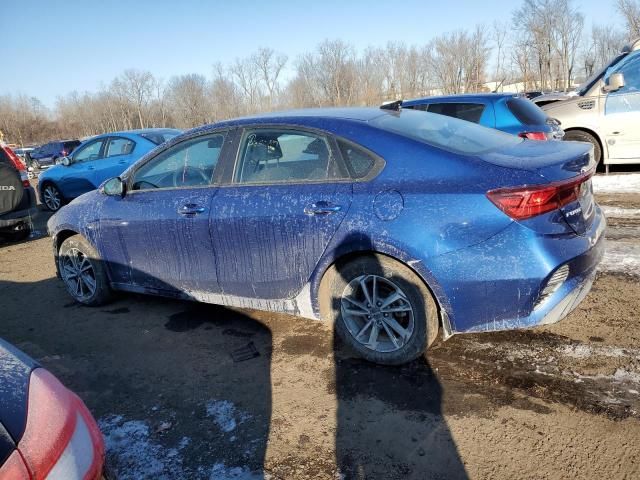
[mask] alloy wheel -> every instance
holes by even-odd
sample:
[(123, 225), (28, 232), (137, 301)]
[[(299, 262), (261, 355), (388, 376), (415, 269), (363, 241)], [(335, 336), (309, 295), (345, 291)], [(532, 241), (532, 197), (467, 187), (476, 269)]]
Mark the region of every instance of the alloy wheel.
[(400, 287), (390, 280), (376, 275), (362, 275), (352, 280), (345, 288), (341, 300), (341, 308), (342, 318), (349, 332), (357, 342), (369, 349), (379, 352), (391, 352), (401, 349), (409, 340), (413, 334), (415, 327), (414, 310), (406, 295)]
[(95, 273), (93, 266), (85, 254), (76, 248), (71, 248), (59, 257), (59, 265), (62, 278), (68, 290), (77, 300), (81, 301), (89, 299), (95, 294), (97, 285)]
[(49, 185), (45, 187), (43, 193), (43, 197), (45, 205), (52, 211), (57, 211), (61, 206), (62, 200), (58, 191), (55, 186)]

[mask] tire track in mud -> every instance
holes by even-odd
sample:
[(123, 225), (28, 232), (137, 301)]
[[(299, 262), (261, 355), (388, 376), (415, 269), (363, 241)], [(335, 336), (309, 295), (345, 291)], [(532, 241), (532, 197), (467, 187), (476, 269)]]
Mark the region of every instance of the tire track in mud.
[(442, 381), (446, 384), (447, 379), (454, 379), (470, 384), (471, 389), (493, 398), (501, 389), (514, 389), (528, 396), (550, 402), (568, 405), (588, 413), (605, 415), (613, 420), (640, 416), (640, 349), (618, 347), (599, 344), (594, 336), (594, 343), (585, 343), (552, 333), (526, 330), (475, 335), (456, 336), (434, 347), (429, 354), (432, 365), (437, 368)]

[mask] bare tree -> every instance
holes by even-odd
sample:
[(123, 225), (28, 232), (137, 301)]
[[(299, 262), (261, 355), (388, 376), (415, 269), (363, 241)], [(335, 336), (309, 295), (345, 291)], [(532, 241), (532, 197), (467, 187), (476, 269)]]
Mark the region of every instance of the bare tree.
[(273, 50), (269, 48), (260, 48), (251, 58), (255, 63), (263, 84), (266, 89), (268, 101), (268, 108), (272, 108), (279, 90), (279, 82), (281, 74), (287, 62), (288, 58), (286, 55), (278, 54)]
[(640, 37), (640, 2), (637, 0), (618, 0), (617, 7), (625, 21), (629, 39), (635, 39)]
[(209, 94), (207, 80), (203, 75), (195, 74), (190, 74), (171, 78), (169, 82), (168, 87), (168, 96), (176, 122), (176, 126), (182, 128), (189, 128), (204, 124), (211, 121), (211, 112), (209, 106)]

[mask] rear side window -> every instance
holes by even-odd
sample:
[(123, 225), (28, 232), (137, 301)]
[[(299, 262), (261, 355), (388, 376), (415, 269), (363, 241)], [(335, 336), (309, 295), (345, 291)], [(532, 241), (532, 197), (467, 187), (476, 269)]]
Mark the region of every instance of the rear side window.
[(110, 157), (122, 155), (126, 155), (130, 154), (133, 150), (135, 144), (132, 140), (125, 138), (119, 137), (115, 137), (110, 139), (105, 151), (105, 157)]
[(357, 179), (365, 177), (372, 169), (375, 163), (375, 159), (371, 154), (360, 148), (354, 145), (338, 139), (338, 144), (343, 157), (350, 167), (352, 177)]
[(426, 111), (437, 114), (444, 115), (476, 123), (479, 123), (481, 117), (484, 111), (486, 105), (475, 103), (459, 103), (447, 102), (445, 103), (434, 103), (428, 104)]
[(506, 103), (508, 108), (515, 117), (524, 125), (544, 125), (546, 122), (548, 117), (541, 109), (528, 99), (520, 98), (510, 98)]
[(340, 170), (333, 157), (327, 139), (323, 136), (311, 133), (288, 130), (256, 130), (246, 133), (241, 150), (241, 158), (236, 172), (235, 179), (237, 183), (273, 183), (328, 180), (347, 177)]
[(455, 153), (471, 155), (477, 155), (501, 148), (507, 148), (521, 143), (524, 139), (500, 131), (446, 116), (407, 110), (403, 110), (399, 113), (385, 113), (369, 122), (372, 126), (429, 144)]

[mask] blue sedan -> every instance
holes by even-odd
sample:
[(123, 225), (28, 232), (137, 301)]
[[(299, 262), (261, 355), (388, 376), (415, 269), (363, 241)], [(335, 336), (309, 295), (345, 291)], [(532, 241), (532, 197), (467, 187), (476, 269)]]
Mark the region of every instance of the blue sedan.
[(163, 129), (147, 129), (108, 133), (91, 138), (75, 149), (72, 155), (63, 159), (63, 163), (50, 168), (39, 176), (38, 191), (42, 203), (51, 211), (57, 211), (66, 203), (82, 194), (95, 189), (104, 181), (120, 174), (146, 153), (165, 141), (181, 133), (180, 130), (161, 128)]
[(552, 119), (540, 108), (524, 96), (508, 93), (491, 93), (487, 94), (469, 94), (427, 97), (402, 102), (403, 108), (407, 108), (445, 115), (465, 120), (533, 140), (561, 140), (564, 135), (557, 120)]
[(592, 194), (591, 180), (595, 165), (592, 148), (583, 143), (531, 141), (450, 117), (401, 109), (323, 109), (295, 111), (228, 121), (191, 130), (142, 158), (122, 175), (106, 182), (101, 189), (82, 196), (49, 219), (58, 271), (70, 295), (80, 303), (97, 306), (109, 300), (113, 289), (274, 311), (330, 321), (343, 340), (367, 360), (396, 365), (417, 358), (441, 333), (445, 338), (458, 333), (522, 328), (557, 321), (574, 309), (590, 289), (603, 250), (605, 219)]

